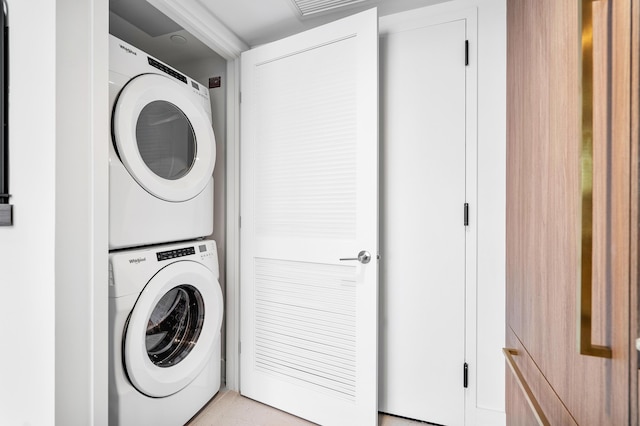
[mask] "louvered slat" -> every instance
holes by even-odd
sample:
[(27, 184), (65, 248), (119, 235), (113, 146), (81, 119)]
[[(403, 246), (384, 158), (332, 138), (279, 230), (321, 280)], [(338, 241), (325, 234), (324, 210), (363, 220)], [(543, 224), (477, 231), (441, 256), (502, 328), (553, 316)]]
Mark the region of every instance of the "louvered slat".
[[(258, 110), (270, 110), (269, 118), (257, 117), (257, 131), (261, 142), (257, 145), (255, 178), (256, 232), (260, 235), (275, 235), (299, 238), (326, 238), (354, 239), (356, 216), (357, 130), (356, 125), (355, 58), (349, 55), (348, 45), (356, 41), (347, 39), (340, 43), (308, 51), (309, 61), (290, 64), (288, 57), (259, 66), (256, 78), (259, 103)], [(335, 64), (319, 72), (321, 76), (313, 79), (307, 78), (321, 62)]]
[(314, 264), (298, 262), (257, 258), (255, 262), (255, 368), (277, 376), (284, 380), (304, 382), (306, 386), (312, 386), (321, 392), (328, 392), (342, 398), (355, 399), (355, 347), (356, 343), (355, 322), (355, 267), (351, 266)]

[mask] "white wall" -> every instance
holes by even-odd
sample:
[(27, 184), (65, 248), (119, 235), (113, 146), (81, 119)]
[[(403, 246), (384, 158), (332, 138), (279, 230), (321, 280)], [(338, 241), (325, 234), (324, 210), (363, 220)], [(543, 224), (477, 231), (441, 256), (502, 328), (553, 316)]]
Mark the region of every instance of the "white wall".
[(9, 1), (10, 47), (10, 178), (11, 202), (14, 206), (14, 227), (0, 227), (0, 284), (2, 291), (0, 306), (0, 323), (2, 327), (2, 349), (0, 353), (0, 425), (52, 425), (54, 418), (55, 306), (54, 254), (55, 244), (55, 34), (56, 4), (49, 0)]
[(106, 203), (106, 153), (101, 156), (102, 134), (107, 137), (107, 112), (106, 21), (108, 4), (106, 0), (8, 0), (10, 32), (10, 182), (15, 216), (14, 227), (0, 228), (0, 284), (3, 288), (0, 322), (3, 326), (3, 344), (0, 353), (0, 425), (79, 425), (106, 424), (106, 345), (95, 331), (107, 326), (106, 269), (106, 241), (97, 228), (106, 233), (106, 216), (102, 211)]

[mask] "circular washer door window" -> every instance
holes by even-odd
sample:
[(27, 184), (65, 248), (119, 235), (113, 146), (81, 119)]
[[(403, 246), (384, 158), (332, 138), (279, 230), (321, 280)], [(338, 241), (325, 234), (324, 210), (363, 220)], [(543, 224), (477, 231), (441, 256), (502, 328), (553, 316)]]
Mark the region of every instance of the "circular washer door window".
[(130, 174), (147, 192), (165, 201), (178, 202), (189, 200), (199, 194), (206, 186), (211, 178), (215, 163), (215, 139), (209, 118), (200, 103), (200, 99), (194, 99), (188, 87), (168, 77), (155, 74), (145, 74), (132, 79), (122, 90), (115, 105), (112, 118), (114, 142), (121, 160)]
[(219, 336), (223, 313), (222, 294), (218, 283), (213, 273), (202, 264), (191, 261), (178, 261), (167, 266), (158, 272), (149, 282), (141, 293), (132, 311), (126, 327), (123, 347), (125, 368), (132, 384), (141, 392), (152, 397), (164, 397), (178, 392), (198, 376), (210, 358), (214, 343)]
[(179, 285), (166, 292), (153, 309), (148, 320), (146, 332), (145, 344), (149, 358), (154, 365), (164, 368), (175, 366), (183, 360), (197, 343), (201, 333), (205, 317), (204, 302), (201, 293), (191, 285)]

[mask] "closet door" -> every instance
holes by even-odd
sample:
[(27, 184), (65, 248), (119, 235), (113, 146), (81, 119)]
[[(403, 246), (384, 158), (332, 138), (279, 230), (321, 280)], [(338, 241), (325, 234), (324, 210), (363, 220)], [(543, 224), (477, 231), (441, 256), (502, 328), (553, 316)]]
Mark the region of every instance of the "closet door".
[(465, 289), (466, 270), (465, 243), (471, 227), (465, 226), (464, 207), (466, 200), (466, 68), (465, 57), (466, 19), (442, 16), (410, 20), (389, 25), (381, 36), (381, 91), (383, 128), (381, 165), (382, 173), (381, 293), (380, 410), (394, 415), (451, 426), (464, 424), (465, 390), (463, 376), (465, 360)]
[(250, 50), (242, 55), (241, 226), (241, 394), (320, 424), (333, 425), (376, 425), (377, 421), (378, 191), (377, 9), (368, 11), (286, 39)]

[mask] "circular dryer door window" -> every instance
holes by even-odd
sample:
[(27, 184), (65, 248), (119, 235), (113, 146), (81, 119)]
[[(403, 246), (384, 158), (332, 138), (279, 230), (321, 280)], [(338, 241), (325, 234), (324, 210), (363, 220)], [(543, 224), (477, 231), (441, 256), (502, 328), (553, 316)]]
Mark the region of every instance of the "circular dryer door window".
[(172, 104), (164, 101), (155, 101), (148, 104), (141, 110), (136, 126), (136, 138), (138, 150), (143, 161), (151, 171), (160, 177), (169, 180), (174, 180), (182, 178), (190, 171), (196, 159), (196, 148), (194, 131), (189, 121), (179, 108)]
[(204, 189), (211, 179), (215, 163), (215, 138), (209, 117), (200, 103), (200, 99), (194, 97), (188, 86), (169, 77), (156, 74), (144, 74), (132, 79), (121, 91), (115, 104), (112, 116), (113, 139), (120, 159), (135, 181), (149, 193), (165, 201), (180, 202), (188, 200), (196, 196)]
[(177, 261), (160, 270), (147, 284), (141, 293), (130, 315), (124, 335), (123, 352), (124, 363), (130, 382), (143, 394), (153, 397), (165, 397), (181, 390), (197, 377), (211, 357), (214, 344), (219, 337), (223, 311), (222, 293), (214, 273), (200, 263), (189, 261)]

